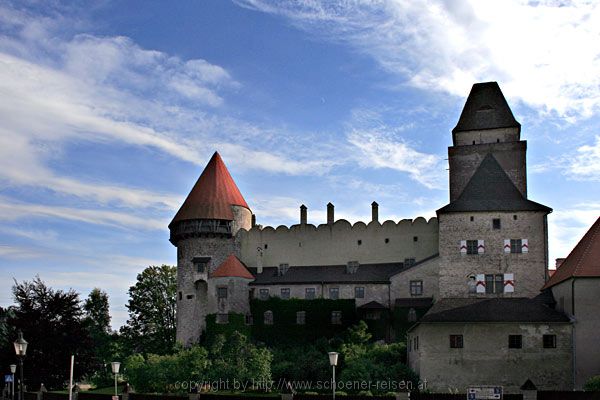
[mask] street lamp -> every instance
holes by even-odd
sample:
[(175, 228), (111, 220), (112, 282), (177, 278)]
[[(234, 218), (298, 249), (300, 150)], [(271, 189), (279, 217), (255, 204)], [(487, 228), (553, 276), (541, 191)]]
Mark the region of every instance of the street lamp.
[(21, 330), (19, 330), (17, 339), (14, 343), (15, 352), (19, 360), (20, 373), (19, 396), (19, 400), (23, 400), (24, 396), (23, 394), (24, 390), (23, 385), (24, 385), (23, 370), (23, 360), (26, 354), (28, 343), (23, 337), (23, 334)]
[(333, 400), (335, 400), (336, 385), (335, 376), (335, 366), (337, 365), (338, 357), (339, 353), (335, 352), (330, 352), (328, 353), (329, 357), (329, 361), (331, 366), (332, 366), (333, 376), (332, 382), (333, 394)]
[(17, 366), (15, 364), (11, 364), (10, 366), (11, 376), (12, 374), (11, 391), (11, 400), (14, 400), (14, 381), (16, 369)]
[(115, 396), (118, 396), (117, 387), (117, 378), (119, 371), (121, 362), (111, 362), (111, 366), (115, 381)]

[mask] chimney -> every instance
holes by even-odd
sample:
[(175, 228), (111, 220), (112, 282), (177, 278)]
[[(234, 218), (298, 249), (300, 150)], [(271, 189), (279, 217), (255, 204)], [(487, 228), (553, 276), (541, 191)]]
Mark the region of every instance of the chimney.
[(330, 201), (327, 205), (327, 224), (329, 224), (329, 225), (333, 224), (335, 220), (334, 217), (334, 206)]
[(303, 225), (307, 224), (307, 208), (303, 203), (300, 207), (300, 224)]
[(251, 226), (252, 228), (256, 227), (256, 216), (257, 215), (253, 214), (251, 216)]
[(558, 269), (562, 264), (565, 260), (565, 258), (556, 258), (555, 263), (555, 268)]
[(372, 207), (372, 222), (378, 222), (378, 203), (374, 201), (373, 201), (371, 205)]

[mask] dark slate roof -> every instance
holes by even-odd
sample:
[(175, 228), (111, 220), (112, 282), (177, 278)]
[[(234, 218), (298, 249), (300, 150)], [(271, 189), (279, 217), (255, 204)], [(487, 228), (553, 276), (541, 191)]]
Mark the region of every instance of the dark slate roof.
[(421, 319), (419, 323), (456, 322), (569, 322), (569, 318), (565, 315), (542, 304), (537, 300), (525, 298), (494, 298), (490, 299), (472, 298), (448, 298), (439, 300)]
[(520, 388), (520, 390), (537, 390), (537, 388), (533, 382), (529, 379), (528, 378)]
[(453, 130), (453, 134), (458, 132), (476, 130), (515, 127), (520, 128), (520, 123), (516, 121), (508, 104), (497, 82), (474, 83), (468, 97), (457, 124)]
[(410, 297), (412, 298), (397, 298), (395, 301), (395, 308), (423, 308), (431, 306), (433, 303), (433, 298), (429, 297), (421, 298)]
[(542, 290), (540, 294), (535, 297), (534, 298), (534, 299), (542, 304), (547, 306), (551, 308), (554, 308), (557, 304), (552, 292), (552, 290), (547, 289), (543, 290)]
[(526, 199), (517, 188), (492, 154), (488, 153), (483, 160), (459, 197), (454, 201), (438, 210), (437, 213), (461, 212), (474, 211), (538, 211), (551, 212), (552, 209), (541, 204)]
[(371, 310), (378, 310), (387, 309), (387, 307), (376, 301), (372, 301), (370, 302), (365, 304), (359, 307), (358, 308), (358, 309)]
[(256, 274), (256, 268), (249, 268), (250, 272), (255, 276), (255, 280), (249, 285), (288, 284), (325, 283), (389, 283), (391, 276), (401, 271), (412, 267), (405, 268), (403, 263), (387, 263), (385, 264), (361, 264), (358, 268), (356, 272), (351, 274), (346, 272), (346, 265), (301, 266), (290, 266), (283, 276), (278, 276), (278, 267), (264, 267), (261, 274)]

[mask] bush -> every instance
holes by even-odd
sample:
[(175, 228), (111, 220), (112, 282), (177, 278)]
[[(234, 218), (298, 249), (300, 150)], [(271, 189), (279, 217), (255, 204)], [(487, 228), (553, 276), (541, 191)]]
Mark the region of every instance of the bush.
[(585, 383), (584, 388), (585, 391), (600, 391), (600, 375), (592, 377)]

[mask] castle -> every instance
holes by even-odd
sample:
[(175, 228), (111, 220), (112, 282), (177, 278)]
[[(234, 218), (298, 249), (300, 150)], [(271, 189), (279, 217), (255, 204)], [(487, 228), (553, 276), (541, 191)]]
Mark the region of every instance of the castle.
[[(528, 377), (540, 388), (561, 389), (573, 388), (574, 360), (572, 340), (572, 320), (564, 312), (548, 306), (553, 300), (552, 292), (539, 293), (548, 280), (548, 242), (547, 217), (551, 208), (527, 199), (526, 141), (521, 139), (521, 126), (514, 117), (496, 82), (474, 84), (452, 135), (453, 146), (448, 148), (450, 203), (437, 210), (437, 218), (380, 222), (377, 203), (373, 202), (371, 221), (352, 224), (345, 220), (336, 220), (334, 206), (327, 204), (327, 221), (317, 226), (307, 223), (307, 209), (303, 204), (299, 211), (299, 223), (291, 226), (263, 227), (259, 225), (219, 155), (215, 153), (169, 226), (171, 243), (177, 247), (177, 340), (188, 345), (198, 341), (206, 328), (207, 316), (214, 315), (217, 324), (227, 324), (230, 314), (250, 315), (251, 299), (354, 299), (356, 308), (367, 318), (374, 319), (391, 310), (404, 310), (411, 327), (407, 332), (389, 332), (385, 339), (406, 335), (410, 367), (441, 389), (452, 387), (463, 388), (473, 384), (499, 384), (515, 391)], [(247, 324), (276, 324), (278, 316), (266, 310), (260, 322), (248, 317)], [(340, 324), (345, 317), (340, 310), (331, 312), (330, 324)], [(298, 310), (296, 324), (303, 324), (309, 316)]]

